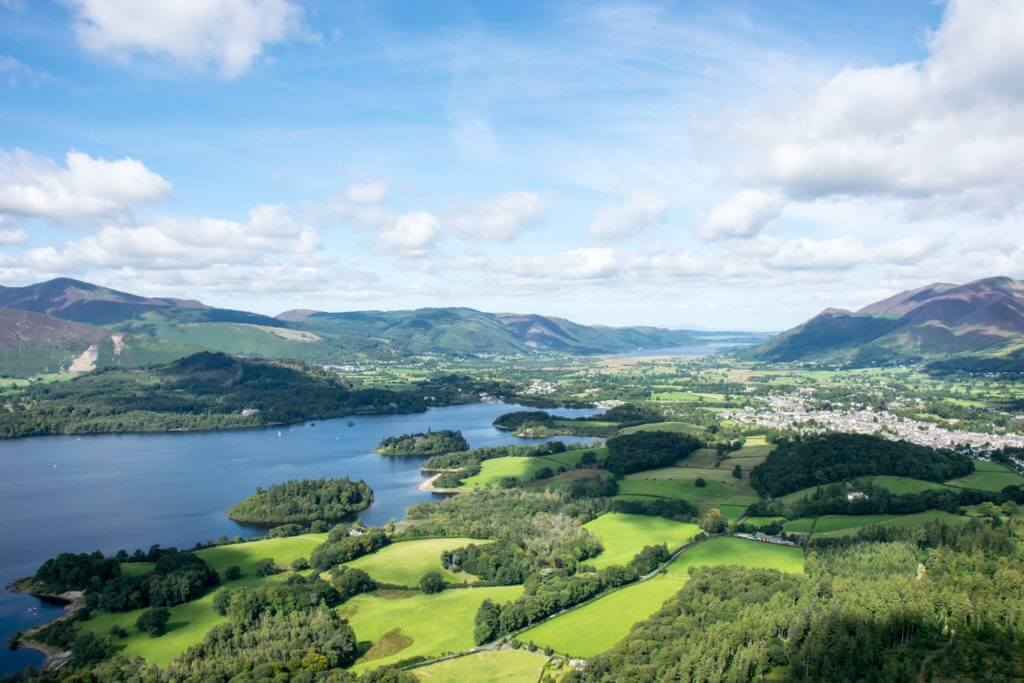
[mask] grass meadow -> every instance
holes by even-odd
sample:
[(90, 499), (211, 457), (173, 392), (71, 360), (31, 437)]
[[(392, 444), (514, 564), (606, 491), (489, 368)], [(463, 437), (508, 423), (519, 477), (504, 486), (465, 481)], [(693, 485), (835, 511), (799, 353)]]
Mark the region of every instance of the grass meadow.
[(498, 651), (485, 651), (417, 668), (411, 671), (420, 679), (432, 683), (463, 683), (470, 680), (476, 683), (533, 683), (537, 681), (548, 658), (540, 652), (530, 652), (524, 649), (505, 649)]
[(524, 643), (533, 642), (542, 648), (550, 646), (557, 652), (575, 657), (589, 658), (607, 650), (623, 638), (634, 624), (647, 618), (657, 610), (684, 585), (686, 577), (666, 574), (621, 588), (586, 605), (541, 623), (520, 634), (517, 638)]
[(699, 533), (700, 529), (696, 525), (683, 522), (678, 522), (659, 517), (618, 513), (606, 513), (583, 525), (597, 536), (604, 547), (604, 551), (596, 557), (586, 561), (599, 569), (616, 564), (625, 566), (645, 546), (665, 543), (671, 551), (683, 545)]
[(802, 549), (796, 547), (766, 543), (733, 537), (720, 536), (696, 545), (679, 556), (667, 569), (668, 574), (687, 577), (691, 568), (706, 566), (716, 566), (733, 565), (751, 568), (771, 568), (790, 573), (802, 573), (804, 565)]
[(473, 647), (474, 616), (485, 598), (490, 598), (496, 602), (508, 602), (518, 597), (522, 590), (520, 586), (451, 589), (431, 595), (410, 591), (380, 591), (356, 596), (338, 608), (349, 621), (361, 646), (366, 651), (352, 668), (358, 673), (414, 656), (437, 656), (444, 652), (456, 652)]
[(1024, 477), (995, 462), (989, 461), (975, 461), (975, 472), (963, 477), (951, 480), (947, 484), (958, 487), (993, 492), (998, 492), (1007, 486), (1016, 485), (1024, 485)]
[(447, 583), (473, 582), (476, 578), (466, 573), (455, 574), (442, 568), (440, 558), (441, 552), (475, 544), (480, 545), (491, 541), (463, 538), (437, 538), (419, 540), (405, 541), (388, 545), (372, 553), (346, 563), (350, 567), (361, 569), (378, 582), (417, 587), (421, 577), (431, 571), (438, 571)]
[(529, 479), (542, 469), (546, 467), (554, 470), (561, 466), (572, 468), (577, 466), (582, 455), (587, 452), (592, 452), (599, 461), (608, 453), (604, 448), (572, 450), (561, 453), (543, 456), (529, 457), (514, 456), (494, 458), (481, 462), (481, 472), (464, 480), (461, 488), (469, 489), (497, 487), (503, 478)]

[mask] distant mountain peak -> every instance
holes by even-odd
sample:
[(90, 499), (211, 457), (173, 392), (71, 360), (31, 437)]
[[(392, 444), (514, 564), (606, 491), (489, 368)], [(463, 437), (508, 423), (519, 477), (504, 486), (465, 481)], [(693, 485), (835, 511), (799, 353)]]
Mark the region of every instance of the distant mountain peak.
[(747, 352), (748, 356), (770, 360), (823, 360), (862, 363), (923, 358), (947, 354), (991, 353), (1014, 341), (1024, 340), (1024, 283), (1001, 275), (961, 284), (938, 282), (902, 292), (864, 307), (854, 313), (829, 308), (804, 323)]
[(312, 315), (319, 313), (320, 311), (309, 309), (291, 309), (281, 313), (276, 316), (276, 319), (287, 322), (300, 322)]

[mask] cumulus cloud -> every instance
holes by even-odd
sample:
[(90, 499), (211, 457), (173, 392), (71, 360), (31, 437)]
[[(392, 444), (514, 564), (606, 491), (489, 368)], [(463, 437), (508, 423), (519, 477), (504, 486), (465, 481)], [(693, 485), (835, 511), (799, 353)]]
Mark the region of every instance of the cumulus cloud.
[(509, 241), (515, 238), (537, 221), (546, 208), (546, 202), (534, 192), (513, 191), (482, 201), (465, 204), (449, 211), (445, 221), (462, 236), (502, 241)]
[(289, 256), (312, 254), (320, 249), (319, 235), (314, 229), (297, 223), (278, 206), (261, 206), (252, 209), (246, 222), (211, 218), (163, 217), (146, 224), (132, 227), (115, 225), (104, 226), (96, 233), (80, 239), (70, 241), (59, 247), (48, 246), (28, 250), (18, 256), (23, 266), (37, 272), (56, 273), (78, 272), (88, 268), (132, 268), (151, 271), (170, 270), (189, 271), (216, 265), (254, 266)]
[(769, 223), (781, 214), (785, 201), (777, 195), (755, 190), (742, 190), (726, 201), (714, 207), (701, 223), (698, 232), (701, 239), (708, 241), (736, 238), (749, 238), (757, 234)]
[(598, 211), (588, 229), (592, 235), (603, 238), (621, 238), (634, 235), (646, 229), (664, 223), (668, 204), (663, 198), (650, 194), (633, 194), (624, 202), (617, 204), (609, 204)]
[(302, 8), (290, 0), (205, 0), (201, 2), (178, 0), (65, 0), (75, 13), (74, 30), (79, 43), (88, 50), (122, 56), (137, 53), (168, 56), (177, 61), (194, 65), (213, 65), (224, 77), (233, 78), (246, 71), (267, 45), (310, 35), (304, 25)]
[(18, 228), (16, 229), (0, 229), (0, 245), (5, 246), (19, 246), (27, 243), (30, 238), (29, 234), (23, 229)]
[(932, 236), (910, 236), (871, 245), (852, 234), (820, 239), (805, 237), (791, 239), (763, 236), (745, 244), (736, 251), (741, 258), (749, 258), (768, 269), (787, 272), (812, 271), (842, 271), (873, 264), (908, 265), (916, 264), (939, 251), (943, 246), (942, 240)]
[(376, 204), (381, 202), (387, 197), (389, 190), (387, 183), (380, 181), (369, 182), (352, 184), (345, 188), (344, 195), (346, 200), (355, 204)]
[(55, 219), (109, 215), (135, 204), (156, 200), (166, 195), (171, 190), (171, 184), (161, 176), (149, 170), (142, 162), (128, 157), (111, 161), (72, 151), (67, 153), (64, 167), (47, 158), (18, 149), (12, 151), (0, 151), (0, 213)]
[(968, 210), (999, 214), (1020, 208), (1024, 194), (1024, 85), (1019, 75), (1024, 72), (1024, 4), (1015, 0), (950, 0), (941, 25), (928, 39), (928, 56), (921, 61), (868, 68), (845, 68), (826, 82), (793, 115), (780, 119), (758, 117), (740, 129), (739, 142), (752, 152), (739, 169), (741, 175), (757, 185), (779, 188), (788, 198), (808, 200), (833, 196), (895, 197), (904, 201), (913, 214)]
[(406, 256), (416, 256), (426, 252), (436, 239), (439, 231), (437, 218), (433, 214), (423, 211), (411, 211), (398, 216), (393, 225), (381, 232), (378, 238), (378, 247), (385, 252), (396, 251)]

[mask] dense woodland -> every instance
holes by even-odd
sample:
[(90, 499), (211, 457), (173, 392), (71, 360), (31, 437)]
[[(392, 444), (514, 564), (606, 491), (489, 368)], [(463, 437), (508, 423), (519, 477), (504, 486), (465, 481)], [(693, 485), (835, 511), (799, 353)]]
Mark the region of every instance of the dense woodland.
[(484, 460), (501, 457), (534, 457), (564, 452), (567, 447), (562, 441), (553, 440), (541, 444), (531, 445), (515, 445), (479, 448), (448, 453), (431, 457), (423, 463), (420, 468), (422, 472), (439, 472), (465, 470), (477, 465)]
[(496, 428), (513, 432), (520, 435), (541, 436), (565, 434), (569, 435), (590, 436), (610, 436), (616, 433), (619, 427), (617, 424), (599, 421), (595, 418), (561, 418), (544, 411), (518, 411), (499, 416), (493, 423)]
[(673, 680), (707, 681), (772, 679), (821, 681), (1018, 680), (1024, 665), (1024, 577), (1021, 532), (1016, 525), (979, 520), (961, 528), (936, 525), (876, 541), (853, 539), (837, 546), (810, 553), (807, 576), (787, 575), (775, 571), (720, 567), (696, 570), (682, 590), (651, 618), (634, 626), (629, 635), (610, 651), (595, 658), (575, 679), (588, 681)]
[(164, 365), (138, 369), (104, 369), (68, 381), (29, 386), (6, 398), (7, 409), (0, 411), (0, 438), (48, 434), (69, 434), (229, 429), (293, 423), (356, 414), (420, 412), (433, 405), (448, 405), (478, 400), (481, 391), (504, 396), (509, 388), (495, 382), (445, 375), (401, 389), (361, 388), (345, 384), (332, 374), (291, 363), (236, 358), (222, 353), (202, 352)]
[(754, 468), (750, 475), (750, 484), (764, 496), (778, 496), (816, 485), (875, 475), (892, 475), (939, 482), (968, 474), (974, 470), (973, 460), (966, 455), (949, 451), (940, 451), (902, 441), (893, 441), (870, 435), (828, 433), (827, 434), (779, 439), (774, 450), (764, 462)]
[(703, 445), (701, 440), (689, 435), (669, 432), (651, 431), (639, 431), (634, 433), (617, 436), (607, 441), (608, 455), (603, 464), (604, 468), (618, 475), (671, 465), (677, 461), (691, 454)]
[(368, 507), (373, 501), (373, 492), (363, 480), (353, 481), (347, 478), (291, 480), (264, 488), (260, 486), (254, 494), (229, 509), (228, 516), (233, 520), (244, 523), (268, 526), (291, 524), (308, 524), (318, 520), (327, 522), (341, 520)]
[(465, 451), (470, 447), (460, 431), (447, 430), (424, 432), (384, 438), (376, 450), (383, 455), (408, 456), (435, 456), (458, 451)]

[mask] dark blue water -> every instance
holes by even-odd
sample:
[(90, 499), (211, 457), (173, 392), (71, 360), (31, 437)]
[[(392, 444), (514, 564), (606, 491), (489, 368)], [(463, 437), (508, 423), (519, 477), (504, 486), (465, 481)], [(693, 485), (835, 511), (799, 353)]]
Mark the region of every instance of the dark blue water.
[[(360, 515), (371, 526), (403, 518), (405, 507), (437, 497), (416, 488), (425, 478), (419, 471), (420, 458), (386, 458), (373, 451), (383, 437), (399, 434), (444, 429), (460, 429), (472, 447), (531, 442), (492, 428), (493, 419), (520, 406), (492, 403), (441, 408), (414, 415), (351, 417), (325, 421), (300, 426), (228, 432), (41, 437), (0, 442), (0, 585), (33, 573), (42, 562), (62, 551), (84, 552), (98, 549), (106, 553), (153, 545), (187, 547), (223, 536), (258, 536), (264, 532), (229, 521), (225, 511), (257, 488), (292, 478), (347, 476), (367, 481), (374, 491), (374, 504)], [(61, 609), (6, 590), (0, 596), (0, 640), (59, 615)], [(0, 646), (0, 674), (43, 663), (40, 654), (25, 650), (12, 652)], [(550, 411), (569, 416), (593, 414), (593, 409)]]

